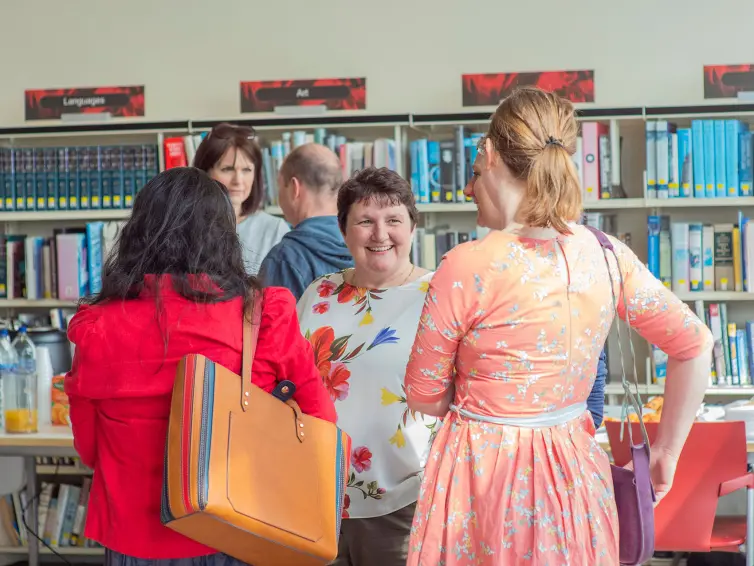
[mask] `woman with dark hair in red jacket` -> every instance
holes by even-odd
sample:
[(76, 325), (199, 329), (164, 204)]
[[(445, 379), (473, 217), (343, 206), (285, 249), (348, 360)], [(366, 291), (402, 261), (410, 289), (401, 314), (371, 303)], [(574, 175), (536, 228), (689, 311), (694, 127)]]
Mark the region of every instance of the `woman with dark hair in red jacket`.
[(84, 536), (105, 546), (108, 566), (141, 566), (153, 564), (231, 566), (235, 560), (166, 528), (159, 522), (163, 465), (171, 395), (178, 363), (188, 353), (202, 354), (240, 375), (242, 355), (242, 317), (251, 307), (253, 291), (261, 291), (262, 317), (252, 372), (254, 384), (271, 393), (277, 382), (286, 378), (296, 384), (295, 398), (304, 412), (335, 423), (335, 409), (317, 370), (310, 344), (300, 333), (294, 297), (286, 288), (264, 288), (245, 272), (233, 208), (224, 186), (196, 168), (174, 168), (159, 174), (142, 189), (135, 200), (133, 210), (104, 269), (101, 293), (85, 301), (71, 322), (67, 335), (75, 347), (73, 366), (66, 379), (75, 446), (83, 462), (94, 470)]

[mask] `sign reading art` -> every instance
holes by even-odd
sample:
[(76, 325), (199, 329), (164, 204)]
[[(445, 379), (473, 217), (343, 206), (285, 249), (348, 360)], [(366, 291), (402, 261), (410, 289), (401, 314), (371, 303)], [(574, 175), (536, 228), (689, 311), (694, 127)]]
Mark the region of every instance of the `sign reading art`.
[(289, 106), (304, 106), (311, 105), (323, 106), (331, 110), (362, 110), (366, 108), (366, 78), (337, 78), (335, 79), (311, 79), (241, 82), (240, 86), (241, 108), (241, 113), (262, 112), (273, 112), (276, 107)]
[(58, 119), (67, 114), (103, 114), (107, 113), (115, 117), (143, 117), (145, 112), (145, 90), (143, 86), (126, 86), (33, 90), (25, 90), (25, 120), (39, 120)]
[(534, 86), (554, 93), (573, 102), (594, 102), (595, 98), (594, 79), (594, 70), (577, 70), (573, 71), (553, 71), (510, 73), (480, 74), (462, 74), (462, 94), (463, 106), (497, 106), (501, 100), (511, 94), (516, 88), (524, 86)]
[(750, 92), (754, 93), (754, 65), (750, 64), (744, 65), (709, 65), (704, 67), (704, 99), (725, 98), (737, 98), (739, 92)]

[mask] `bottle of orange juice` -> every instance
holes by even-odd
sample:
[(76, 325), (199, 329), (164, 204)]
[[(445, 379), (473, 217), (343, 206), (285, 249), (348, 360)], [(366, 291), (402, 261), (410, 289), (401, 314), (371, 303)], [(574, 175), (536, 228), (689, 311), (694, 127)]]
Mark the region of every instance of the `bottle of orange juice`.
[(35, 352), (33, 345), (26, 334), (26, 328), (22, 327), (12, 345), (9, 341), (7, 329), (0, 330), (0, 372), (2, 376), (5, 431), (9, 433), (34, 433), (38, 431), (38, 422), (36, 370), (34, 358)]

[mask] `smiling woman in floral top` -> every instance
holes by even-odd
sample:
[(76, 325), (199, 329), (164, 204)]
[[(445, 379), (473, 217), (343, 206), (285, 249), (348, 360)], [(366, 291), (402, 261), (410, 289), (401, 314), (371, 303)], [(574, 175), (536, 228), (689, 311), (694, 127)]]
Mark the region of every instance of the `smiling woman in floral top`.
[(410, 185), (396, 173), (386, 169), (369, 168), (355, 175), (340, 188), (338, 200), (338, 221), (346, 243), (354, 259), (354, 268), (323, 277), (313, 282), (297, 304), (302, 331), (312, 344), (317, 365), (337, 409), (339, 426), (352, 437), (351, 468), (337, 566), (405, 566), (411, 524), (432, 435), (439, 426), (439, 420), (411, 412), (406, 406), (404, 379), (409, 353), (417, 331), (420, 315), (432, 274), (410, 262), (411, 245), (418, 215)]

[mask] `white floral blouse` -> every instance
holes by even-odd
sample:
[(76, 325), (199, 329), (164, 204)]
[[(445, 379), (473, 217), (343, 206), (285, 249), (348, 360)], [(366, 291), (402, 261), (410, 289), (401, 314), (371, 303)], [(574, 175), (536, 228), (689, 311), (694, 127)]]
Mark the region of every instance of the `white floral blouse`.
[(338, 424), (352, 439), (351, 469), (348, 484), (344, 517), (361, 518), (384, 516), (416, 502), (432, 438), (441, 425), (437, 419), (414, 413), (407, 408), (404, 386), (405, 371), (432, 273), (399, 287), (375, 290), (357, 288), (345, 282), (343, 271), (316, 279), (307, 289), (298, 302), (298, 315), (302, 331), (313, 346), (316, 363), (333, 400), (338, 414)]

